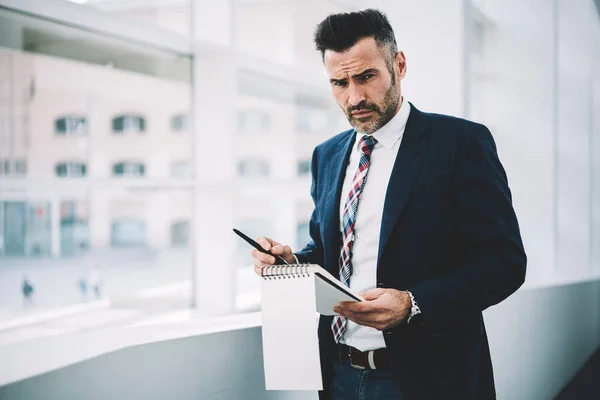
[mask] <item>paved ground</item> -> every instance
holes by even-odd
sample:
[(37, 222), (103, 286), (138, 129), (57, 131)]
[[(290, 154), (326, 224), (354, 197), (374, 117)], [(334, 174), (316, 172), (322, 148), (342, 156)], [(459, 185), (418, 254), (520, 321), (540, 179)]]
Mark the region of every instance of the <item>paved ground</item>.
[[(90, 289), (84, 297), (79, 287), (79, 279), (89, 279), (91, 264), (96, 265), (102, 282), (101, 298), (129, 297), (147, 289), (165, 287), (190, 280), (192, 275), (190, 251), (171, 250), (163, 253), (151, 253), (147, 251), (115, 251), (88, 257), (52, 259), (20, 259), (0, 258), (0, 321), (28, 315), (60, 307), (92, 301), (98, 299)], [(244, 269), (238, 270), (237, 288), (239, 293), (256, 292), (259, 282)], [(20, 288), (25, 275), (34, 287), (34, 293), (31, 301), (25, 301)]]
[[(187, 251), (171, 251), (158, 254), (143, 251), (113, 252), (85, 258), (55, 259), (16, 259), (0, 258), (0, 346), (33, 338), (112, 326), (124, 326), (169, 321), (181, 321), (189, 318), (192, 293), (192, 271), (191, 254)], [(251, 266), (236, 269), (236, 307), (239, 312), (257, 311), (260, 305), (260, 279), (255, 276)], [(102, 283), (101, 298), (97, 298), (90, 290), (84, 297), (79, 287), (79, 280), (83, 278), (89, 279), (91, 265), (96, 265)], [(33, 284), (35, 291), (31, 301), (24, 301), (21, 287), (24, 275)]]

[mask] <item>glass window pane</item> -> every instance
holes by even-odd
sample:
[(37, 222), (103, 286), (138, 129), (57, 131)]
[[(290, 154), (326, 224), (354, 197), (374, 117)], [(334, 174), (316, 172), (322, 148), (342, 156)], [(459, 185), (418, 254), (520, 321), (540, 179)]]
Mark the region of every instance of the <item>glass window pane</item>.
[(178, 162), (173, 162), (171, 165), (171, 177), (176, 178), (188, 178), (192, 176), (191, 166), (189, 162), (187, 161), (176, 161)]
[(64, 257), (68, 256), (83, 255), (89, 248), (89, 222), (88, 209), (85, 199), (73, 200), (65, 199), (60, 202), (60, 254)]
[[(181, 284), (183, 289), (173, 296), (180, 299), (190, 298), (191, 252), (185, 244), (192, 235), (192, 184), (171, 189), (170, 164), (175, 160), (193, 161), (192, 135), (168, 135), (172, 116), (191, 109), (191, 57), (131, 42), (124, 38), (109, 37), (0, 9), (0, 47), (0, 62), (0, 172), (21, 175), (10, 189), (0, 184), (0, 263), (9, 268), (0, 268), (0, 319), (16, 317), (25, 311), (37, 312), (100, 298), (132, 296), (146, 289)], [(19, 290), (25, 273), (33, 288), (33, 310), (23, 310), (23, 295)], [(151, 183), (140, 178), (132, 185), (128, 179), (114, 180), (115, 175), (132, 177), (149, 176)]]
[(61, 118), (55, 121), (55, 129), (57, 134), (66, 134), (67, 129), (66, 126), (66, 120), (65, 118)]
[(297, 174), (301, 176), (305, 175), (310, 174), (311, 162), (310, 160), (300, 160), (299, 162), (298, 160)]
[(75, 135), (79, 136), (87, 134), (87, 123), (85, 117), (73, 116), (69, 116), (65, 117), (61, 117), (55, 121), (55, 126), (56, 134), (61, 135)]
[(180, 115), (176, 115), (171, 118), (171, 130), (174, 132), (180, 132), (187, 131), (188, 129), (188, 116), (187, 114), (184, 114)]
[(309, 231), (309, 222), (300, 222), (302, 223), (298, 223), (297, 228), (296, 236), (297, 238), (296, 249), (300, 250), (304, 248), (311, 240), (310, 234)]
[[(242, 60), (250, 67), (237, 69), (237, 91), (231, 94), (231, 115), (237, 119), (233, 137), (234, 158), (240, 178), (235, 183), (241, 187), (233, 208), (241, 231), (245, 220), (265, 222), (250, 224), (256, 226), (254, 232), (244, 232), (253, 237), (264, 235), (298, 250), (306, 244), (298, 226), (306, 222), (312, 210), (309, 173), (311, 156), (315, 146), (347, 128), (348, 124), (332, 97), (330, 88), (319, 53), (314, 49), (313, 34), (317, 23), (331, 13), (353, 10), (349, 2), (310, 1), (276, 2), (240, 1), (234, 3), (234, 34), (236, 47), (245, 56)], [(238, 267), (240, 277), (237, 288), (238, 307), (259, 307), (259, 284), (251, 281), (252, 272), (249, 246), (240, 243), (240, 255), (232, 263)], [(255, 29), (261, 26), (269, 26), (268, 30)], [(275, 37), (267, 32), (276, 31)], [(216, 90), (212, 96), (221, 95)]]
[(238, 165), (238, 171), (240, 176), (245, 177), (269, 177), (269, 165), (267, 161), (258, 159), (249, 159), (240, 161)]
[(238, 130), (243, 133), (268, 133), (270, 126), (270, 116), (268, 112), (259, 110), (247, 110), (238, 112)]
[(298, 110), (296, 123), (297, 125), (296, 129), (300, 132), (313, 132), (311, 133), (328, 132), (334, 128), (335, 122), (335, 117), (331, 115), (331, 110), (322, 109), (305, 107), (302, 107)]
[(16, 165), (16, 174), (20, 176), (25, 176), (27, 173), (27, 160), (17, 160), (15, 161)]
[(115, 133), (139, 133), (145, 131), (145, 120), (143, 117), (135, 115), (123, 115), (125, 116), (120, 116), (113, 119), (112, 127)]
[(60, 177), (82, 177), (86, 176), (87, 172), (87, 168), (85, 164), (78, 162), (71, 161), (67, 162), (62, 162), (56, 165), (56, 175)]
[(156, 27), (160, 29), (169, 31), (183, 35), (190, 35), (190, 30), (191, 0), (164, 1), (146, 0), (129, 1), (113, 0), (64, 0), (68, 2), (88, 6), (100, 12), (109, 14), (117, 18), (133, 23)]
[(175, 222), (171, 225), (171, 243), (173, 247), (188, 247), (189, 243), (189, 221), (179, 221)]
[(146, 246), (146, 226), (145, 221), (141, 220), (127, 219), (118, 219), (120, 220), (113, 221), (111, 227), (111, 245), (114, 247), (142, 247)]

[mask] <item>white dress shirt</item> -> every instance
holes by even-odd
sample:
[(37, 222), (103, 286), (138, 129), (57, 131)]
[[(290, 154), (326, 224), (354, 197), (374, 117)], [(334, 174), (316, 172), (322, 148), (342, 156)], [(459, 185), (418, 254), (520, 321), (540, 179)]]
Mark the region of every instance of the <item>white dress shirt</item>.
[[(388, 185), (410, 112), (410, 105), (404, 98), (400, 109), (388, 123), (372, 134), (377, 141), (372, 152), (366, 183), (360, 196), (355, 224), (355, 240), (353, 247), (351, 260), (353, 271), (350, 280), (350, 287), (357, 292), (364, 292), (377, 287), (377, 261), (383, 210)], [(362, 326), (348, 320), (346, 330), (340, 342), (364, 351), (373, 350), (386, 347), (382, 332), (373, 328)], [(363, 134), (357, 133), (357, 137), (351, 152), (342, 189), (340, 203), (340, 231), (343, 232), (343, 208), (355, 174), (358, 168), (360, 156), (359, 141)]]

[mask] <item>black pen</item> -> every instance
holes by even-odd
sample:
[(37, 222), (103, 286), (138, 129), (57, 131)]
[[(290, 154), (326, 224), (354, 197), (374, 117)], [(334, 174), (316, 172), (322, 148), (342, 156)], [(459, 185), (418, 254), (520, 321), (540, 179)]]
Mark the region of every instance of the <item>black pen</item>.
[(273, 254), (269, 251), (264, 249), (260, 244), (255, 241), (238, 230), (234, 228), (233, 231), (239, 236), (259, 251), (266, 254), (273, 256), (276, 260), (276, 264), (290, 264), (283, 259), (283, 258), (277, 255)]

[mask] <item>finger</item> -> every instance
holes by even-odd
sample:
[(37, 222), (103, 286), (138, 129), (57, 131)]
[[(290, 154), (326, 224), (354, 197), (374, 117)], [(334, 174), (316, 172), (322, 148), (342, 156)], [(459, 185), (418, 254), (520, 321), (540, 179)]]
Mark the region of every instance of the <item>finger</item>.
[(261, 276), (263, 275), (263, 271), (265, 267), (266, 268), (272, 266), (272, 264), (266, 264), (259, 261), (255, 261), (254, 265), (253, 265), (255, 273)]
[(254, 259), (256, 264), (256, 261), (263, 263), (265, 265), (274, 265), (276, 261), (274, 257), (270, 255), (261, 252), (255, 249), (256, 250), (253, 250), (251, 254)]
[(255, 260), (254, 265), (255, 267), (259, 267), (261, 268), (269, 266), (273, 266), (274, 264), (265, 263), (257, 260)]
[(276, 245), (272, 247), (270, 251), (274, 254), (280, 255), (284, 255), (291, 254), (292, 251), (291, 250), (290, 246), (285, 245)]
[(390, 324), (392, 320), (388, 316), (379, 314), (371, 314), (361, 315), (350, 313), (345, 313), (344, 317), (358, 324), (371, 327), (378, 329), (383, 329)]
[(255, 264), (254, 267), (254, 271), (257, 275), (262, 276), (263, 276), (264, 268), (269, 267), (269, 265), (259, 265)]
[(367, 313), (376, 312), (380, 309), (369, 302), (341, 302), (339, 305), (341, 309), (345, 312), (360, 313)]
[(377, 288), (360, 294), (365, 300), (369, 301), (374, 300), (380, 297), (384, 294), (385, 294), (386, 290), (381, 288)]
[(256, 240), (256, 242), (260, 244), (264, 249), (268, 251), (271, 249), (273, 241), (270, 239), (263, 236), (259, 236)]
[(381, 325), (377, 322), (356, 317), (355, 315), (341, 315), (343, 316), (347, 319), (356, 323), (357, 324), (364, 326), (375, 328), (377, 329), (377, 327)]

